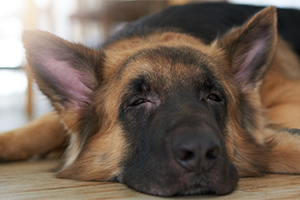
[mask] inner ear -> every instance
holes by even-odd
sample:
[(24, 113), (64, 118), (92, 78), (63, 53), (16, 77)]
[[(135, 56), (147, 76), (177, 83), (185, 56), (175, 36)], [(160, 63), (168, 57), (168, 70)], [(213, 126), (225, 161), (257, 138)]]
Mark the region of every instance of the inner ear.
[(233, 74), (233, 78), (239, 85), (241, 90), (245, 91), (249, 88), (253, 88), (262, 78), (267, 70), (273, 56), (275, 50), (277, 38), (277, 24), (276, 9), (273, 5), (264, 9), (256, 14), (251, 18), (241, 27), (234, 28), (221, 38), (217, 42), (224, 52), (226, 58), (230, 63)]
[(58, 105), (66, 110), (72, 107), (75, 109), (81, 109), (92, 101), (91, 97), (94, 90), (99, 86), (100, 82), (98, 77), (101, 77), (99, 70), (102, 66), (103, 55), (100, 51), (88, 48), (80, 44), (74, 44), (46, 32), (40, 31), (23, 31), (23, 41), (26, 51), (26, 55), (30, 69), (37, 83), (44, 94), (52, 101), (53, 105)]

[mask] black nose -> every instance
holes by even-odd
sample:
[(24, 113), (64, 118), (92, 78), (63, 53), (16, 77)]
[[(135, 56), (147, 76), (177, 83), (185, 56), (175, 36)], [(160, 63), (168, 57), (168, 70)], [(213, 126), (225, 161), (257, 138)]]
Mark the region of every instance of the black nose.
[(221, 155), (221, 146), (220, 142), (216, 136), (210, 131), (199, 131), (201, 132), (195, 131), (197, 132), (190, 132), (181, 134), (173, 141), (172, 146), (173, 155), (176, 161), (184, 168), (189, 171), (201, 172), (203, 170), (208, 170), (214, 165), (216, 161)]

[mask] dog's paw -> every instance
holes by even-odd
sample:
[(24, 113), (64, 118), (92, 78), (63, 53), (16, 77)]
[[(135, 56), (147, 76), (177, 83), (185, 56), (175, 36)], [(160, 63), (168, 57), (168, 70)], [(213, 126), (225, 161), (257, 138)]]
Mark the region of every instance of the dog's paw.
[(27, 159), (26, 154), (28, 153), (27, 152), (26, 148), (22, 148), (22, 147), (16, 138), (16, 132), (14, 131), (8, 131), (10, 132), (1, 133), (0, 136), (0, 163), (4, 163), (6, 162), (22, 160)]
[(9, 151), (9, 150), (6, 146), (7, 142), (5, 137), (1, 134), (0, 135), (0, 164), (3, 163), (5, 163), (9, 161), (8, 155), (7, 155)]

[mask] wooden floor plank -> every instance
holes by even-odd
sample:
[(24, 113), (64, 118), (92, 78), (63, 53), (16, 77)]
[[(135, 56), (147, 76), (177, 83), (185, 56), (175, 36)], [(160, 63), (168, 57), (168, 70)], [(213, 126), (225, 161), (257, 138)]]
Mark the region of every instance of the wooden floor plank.
[[(157, 197), (151, 196), (139, 193), (128, 188), (124, 185), (116, 183), (110, 183), (88, 182), (78, 181), (63, 179), (59, 179), (55, 177), (55, 173), (50, 171), (59, 164), (59, 160), (46, 160), (8, 163), (0, 165), (0, 199), (83, 199), (126, 199), (130, 200), (145, 199), (164, 199)], [(232, 194), (223, 196), (205, 195), (207, 196), (198, 196), (178, 197), (174, 199), (220, 199), (224, 200), (247, 199), (300, 199), (300, 175), (286, 175), (270, 174), (263, 177), (244, 178), (240, 179), (238, 187)]]

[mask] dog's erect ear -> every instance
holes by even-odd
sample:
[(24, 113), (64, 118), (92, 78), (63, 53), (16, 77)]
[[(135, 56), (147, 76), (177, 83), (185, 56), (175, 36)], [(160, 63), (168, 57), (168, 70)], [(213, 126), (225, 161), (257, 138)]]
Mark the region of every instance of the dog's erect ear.
[(248, 88), (253, 88), (259, 80), (261, 80), (267, 69), (273, 57), (277, 39), (277, 26), (276, 9), (273, 5), (264, 9), (256, 14), (247, 22), (243, 26), (235, 28), (228, 32), (224, 37), (217, 41), (219, 46), (225, 51), (226, 57), (231, 64), (235, 80), (240, 86), (242, 91), (244, 91)]
[(29, 64), (30, 70), (43, 93), (49, 98), (56, 109), (63, 115), (67, 112), (74, 114), (78, 114), (85, 111), (91, 103), (94, 90), (95, 90), (100, 83), (101, 76), (100, 75), (101, 66), (103, 61), (103, 56), (101, 52), (97, 50), (87, 48), (80, 44), (74, 44), (66, 41), (47, 32), (39, 31), (38, 30), (32, 31), (28, 30), (23, 32), (23, 38), (22, 38), (26, 52), (26, 56)]

